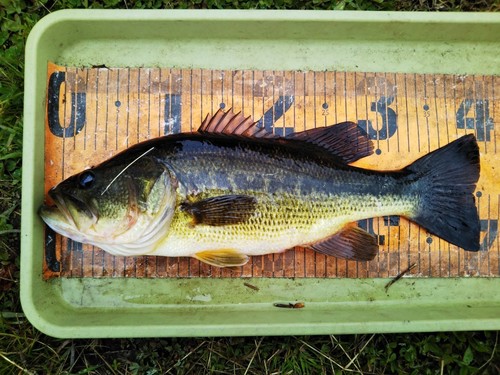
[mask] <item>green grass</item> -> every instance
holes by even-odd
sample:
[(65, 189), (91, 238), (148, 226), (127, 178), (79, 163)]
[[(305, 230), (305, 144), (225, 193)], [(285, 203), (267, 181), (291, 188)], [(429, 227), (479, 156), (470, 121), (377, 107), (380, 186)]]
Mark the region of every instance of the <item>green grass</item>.
[(355, 373), (379, 374), (390, 373), (415, 374), (500, 374), (500, 352), (498, 348), (498, 332), (483, 332), (419, 334), (355, 335), (327, 336), (169, 339), (61, 340), (48, 337), (35, 330), (24, 317), (19, 301), (19, 248), (22, 133), (23, 68), (24, 46), (29, 31), (40, 18), (51, 11), (67, 8), (216, 8), (406, 10), (469, 11), (500, 11), (500, 1), (432, 0), (256, 0), (122, 0), (44, 0), (38, 1), (0, 0), (0, 276), (0, 374), (160, 374), (168, 372), (182, 374), (216, 373), (225, 374), (290, 374)]

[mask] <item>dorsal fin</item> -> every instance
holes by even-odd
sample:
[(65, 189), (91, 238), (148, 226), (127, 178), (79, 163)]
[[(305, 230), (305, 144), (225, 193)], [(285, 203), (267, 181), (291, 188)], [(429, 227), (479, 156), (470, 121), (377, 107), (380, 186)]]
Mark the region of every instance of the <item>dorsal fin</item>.
[(240, 113), (242, 112), (235, 113), (230, 110), (226, 113), (220, 108), (213, 116), (207, 115), (198, 130), (201, 133), (214, 133), (228, 135), (238, 135), (247, 137), (264, 138), (279, 138), (277, 136), (263, 128), (258, 127), (256, 122), (251, 119), (251, 116), (245, 117)]
[(290, 134), (287, 138), (291, 139), (304, 141), (321, 147), (340, 159), (344, 163), (349, 164), (374, 153), (374, 148), (373, 143), (357, 124), (353, 122), (344, 122), (336, 125), (312, 129)]
[[(291, 134), (286, 137), (287, 139), (296, 140), (313, 144), (327, 151), (334, 156), (338, 158), (340, 162), (347, 164), (354, 162), (362, 158), (373, 154), (374, 150), (373, 143), (357, 124), (353, 122), (344, 122), (336, 125), (312, 129)], [(260, 127), (254, 122), (250, 116), (244, 117), (241, 112), (235, 113), (230, 110), (225, 112), (220, 108), (213, 116), (207, 115), (197, 131), (201, 133), (213, 133), (227, 135), (234, 135), (257, 138), (275, 139), (280, 137)]]

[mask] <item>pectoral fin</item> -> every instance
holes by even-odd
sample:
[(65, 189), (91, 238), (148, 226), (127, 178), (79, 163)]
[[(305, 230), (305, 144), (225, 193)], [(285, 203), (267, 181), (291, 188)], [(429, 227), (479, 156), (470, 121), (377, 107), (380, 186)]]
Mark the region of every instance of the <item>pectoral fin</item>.
[(360, 228), (352, 226), (353, 227), (347, 227), (334, 235), (324, 240), (311, 245), (309, 246), (314, 250), (327, 255), (359, 261), (370, 261), (376, 256), (379, 248), (375, 236), (372, 235)]
[(257, 202), (254, 197), (242, 195), (225, 195), (192, 202), (186, 202), (181, 205), (180, 209), (189, 213), (193, 218), (193, 225), (201, 224), (215, 226), (233, 225), (247, 221), (255, 211)]
[(211, 251), (205, 251), (197, 253), (193, 256), (197, 259), (203, 262), (214, 266), (221, 267), (232, 267), (241, 266), (247, 263), (249, 259), (247, 255), (239, 253), (233, 250), (213, 250)]

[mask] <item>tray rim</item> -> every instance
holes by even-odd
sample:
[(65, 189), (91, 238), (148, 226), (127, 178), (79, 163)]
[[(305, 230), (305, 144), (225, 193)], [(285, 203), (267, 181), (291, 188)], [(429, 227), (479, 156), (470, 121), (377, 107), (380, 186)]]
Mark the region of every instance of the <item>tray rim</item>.
[[(281, 21), (292, 23), (316, 21), (348, 23), (376, 22), (381, 24), (394, 23), (412, 24), (417, 23), (435, 23), (500, 25), (500, 14), (482, 13), (449, 13), (325, 11), (201, 10), (167, 10), (163, 11), (149, 10), (62, 10), (50, 14), (37, 23), (30, 33), (26, 48), (23, 166), (21, 245), (21, 301), (24, 312), (33, 325), (47, 334), (60, 337), (176, 336), (221, 335), (275, 335), (335, 333), (399, 332), (441, 330), (500, 329), (500, 301), (494, 297), (489, 303), (487, 299), (479, 299), (480, 306), (469, 307), (465, 304), (454, 301), (452, 305), (437, 303), (436, 308), (451, 314), (449, 319), (445, 318), (446, 314), (437, 314), (435, 320), (430, 320), (426, 317), (409, 322), (404, 319), (398, 318), (391, 305), (375, 311), (381, 317), (387, 316), (388, 320), (361, 324), (361, 322), (304, 322), (300, 317), (320, 310), (312, 308), (302, 311), (276, 311), (270, 306), (257, 305), (257, 309), (284, 317), (288, 323), (282, 326), (263, 322), (250, 326), (246, 323), (230, 324), (226, 327), (217, 324), (195, 325), (187, 324), (174, 327), (168, 326), (146, 325), (134, 327), (112, 322), (110, 313), (125, 316), (130, 312), (125, 308), (120, 313), (111, 308), (104, 312), (106, 319), (102, 317), (103, 312), (87, 307), (78, 307), (68, 304), (60, 296), (61, 281), (44, 282), (41, 278), (40, 260), (33, 256), (40, 239), (41, 222), (37, 214), (38, 204), (44, 199), (34, 184), (43, 178), (43, 160), (37, 152), (37, 139), (43, 139), (43, 129), (40, 125), (40, 111), (44, 109), (44, 103), (40, 103), (41, 82), (45, 82), (44, 73), (38, 65), (40, 48), (47, 42), (44, 38), (53, 26), (66, 22), (87, 22), (90, 16), (95, 23), (110, 20), (145, 22), (154, 19), (160, 22), (187, 21), (217, 22), (222, 21), (257, 22), (272, 22)], [(92, 327), (59, 325), (46, 312), (50, 311), (75, 317), (75, 321), (82, 317), (82, 322), (102, 319), (106, 326)], [(432, 288), (436, 284), (456, 290), (457, 279), (451, 278), (439, 281), (422, 279), (403, 280), (396, 288), (401, 297), (400, 288), (409, 287), (414, 281), (418, 288)], [(493, 290), (500, 285), (500, 278), (481, 278), (476, 282), (478, 287)], [(334, 287), (342, 285), (346, 280), (332, 279), (327, 282)], [(373, 283), (379, 286), (386, 284), (386, 279), (374, 279)], [(219, 312), (227, 311), (227, 306), (212, 306)], [(422, 308), (427, 304), (417, 300), (413, 307)], [(106, 280), (110, 285), (119, 286), (120, 280)], [(478, 312), (478, 318), (466, 318), (474, 310)], [(308, 283), (316, 283), (316, 279), (300, 279)], [(349, 279), (348, 284), (356, 285), (357, 279)], [(46, 293), (46, 300), (41, 300), (40, 291)], [(156, 313), (162, 314), (166, 307), (160, 307)], [(82, 280), (82, 288), (92, 285)], [(165, 285), (175, 283), (175, 280), (164, 281)], [(397, 305), (401, 312), (406, 311), (402, 305)], [(395, 299), (391, 301), (406, 302), (412, 301)]]

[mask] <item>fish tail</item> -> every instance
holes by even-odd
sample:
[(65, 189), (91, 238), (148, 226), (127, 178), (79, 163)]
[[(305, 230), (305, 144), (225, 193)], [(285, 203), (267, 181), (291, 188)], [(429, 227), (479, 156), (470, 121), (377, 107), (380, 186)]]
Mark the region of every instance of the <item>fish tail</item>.
[(479, 242), (480, 226), (478, 213), (475, 203), (474, 193), (479, 176), (480, 166), (479, 149), (474, 135), (466, 135), (447, 145), (419, 159), (405, 169), (410, 188), (419, 199), (415, 213), (411, 219), (432, 233), (453, 244), (470, 251), (478, 251), (480, 246)]

